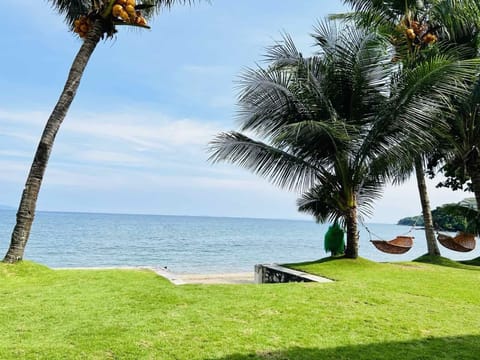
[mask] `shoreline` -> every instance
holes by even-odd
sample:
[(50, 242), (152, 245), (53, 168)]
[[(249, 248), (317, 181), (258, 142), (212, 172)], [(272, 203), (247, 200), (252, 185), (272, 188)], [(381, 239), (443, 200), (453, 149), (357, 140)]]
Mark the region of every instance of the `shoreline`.
[(210, 273), (175, 273), (171, 272), (167, 269), (161, 267), (143, 266), (114, 266), (98, 267), (95, 266), (91, 267), (56, 267), (51, 269), (54, 270), (59, 271), (66, 270), (116, 270), (149, 270), (177, 285), (194, 284), (254, 284), (254, 272), (232, 272)]

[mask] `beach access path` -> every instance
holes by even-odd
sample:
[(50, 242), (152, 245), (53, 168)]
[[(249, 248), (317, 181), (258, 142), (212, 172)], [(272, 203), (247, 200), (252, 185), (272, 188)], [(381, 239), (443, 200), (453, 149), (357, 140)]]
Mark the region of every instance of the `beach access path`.
[(149, 270), (165, 278), (175, 285), (196, 284), (254, 284), (254, 272), (226, 273), (198, 274), (179, 274), (171, 272), (162, 267), (142, 266), (118, 266), (116, 267), (62, 267), (52, 268), (55, 270)]
[[(292, 282), (305, 281), (321, 283), (333, 282), (332, 280), (323, 277), (310, 274), (287, 268), (277, 264), (260, 264), (255, 266), (255, 272), (218, 273), (204, 274), (180, 274), (171, 272), (166, 267), (142, 266), (129, 266), (107, 267), (76, 267), (54, 268), (54, 270), (147, 270), (152, 271), (168, 280), (175, 285), (198, 284), (243, 284), (266, 283)], [(265, 270), (268, 276), (265, 277)], [(258, 271), (261, 267), (262, 271)]]

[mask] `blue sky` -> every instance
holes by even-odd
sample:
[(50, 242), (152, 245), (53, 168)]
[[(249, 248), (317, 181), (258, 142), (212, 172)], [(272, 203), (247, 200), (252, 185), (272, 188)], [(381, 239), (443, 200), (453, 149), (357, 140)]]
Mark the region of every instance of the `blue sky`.
[[(212, 165), (207, 162), (206, 144), (219, 132), (235, 129), (236, 94), (235, 81), (245, 68), (261, 62), (265, 47), (280, 39), (283, 31), (291, 35), (300, 49), (307, 55), (313, 51), (309, 34), (316, 22), (328, 14), (345, 10), (341, 1), (300, 0), (213, 0), (210, 4), (203, 2), (190, 7), (178, 6), (161, 14), (151, 23), (152, 31), (133, 31), (122, 27), (114, 39), (100, 43), (89, 63), (75, 100), (57, 137), (38, 202), (38, 210), (80, 211), (281, 218), (309, 218), (296, 212), (295, 202), (296, 194), (277, 189), (264, 180), (232, 165)], [(61, 17), (56, 14), (45, 0), (2, 0), (2, 14), (13, 14), (2, 18), (0, 96), (0, 204), (17, 206), (34, 152), (45, 122), (59, 95), (71, 64), (81, 42), (69, 32)], [(391, 223), (401, 217), (421, 213), (414, 181), (399, 187), (387, 188), (384, 199), (379, 201), (371, 221)], [(435, 189), (430, 185), (432, 206), (461, 200), (466, 194)]]

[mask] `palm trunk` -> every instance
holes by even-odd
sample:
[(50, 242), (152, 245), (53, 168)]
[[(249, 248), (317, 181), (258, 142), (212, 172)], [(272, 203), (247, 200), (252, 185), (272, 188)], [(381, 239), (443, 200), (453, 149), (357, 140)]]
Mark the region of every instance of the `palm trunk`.
[(472, 183), (472, 187), (474, 194), (476, 200), (477, 208), (480, 212), (480, 158), (478, 159), (472, 159), (472, 161), (467, 162), (467, 168), (468, 174), (470, 177)]
[(84, 71), (87, 64), (93, 52), (105, 31), (102, 19), (97, 19), (94, 23), (93, 29), (89, 33), (82, 45), (73, 62), (64, 88), (56, 105), (47, 122), (41, 137), (22, 195), (16, 218), (16, 224), (13, 231), (9, 248), (3, 262), (14, 263), (23, 259), (24, 252), (29, 236), (35, 213), (36, 204), (41, 185), (56, 135), (63, 121), (74, 98)]
[(358, 249), (359, 237), (357, 219), (357, 210), (356, 206), (352, 206), (354, 207), (349, 208), (345, 218), (347, 234), (347, 244), (345, 252), (345, 257), (355, 259), (358, 257)]
[(427, 243), (428, 255), (436, 256), (440, 256), (440, 251), (436, 242), (432, 216), (426, 183), (425, 179), (424, 170), (421, 158), (417, 158), (415, 161), (415, 167), (417, 182), (422, 209), (423, 218), (424, 220), (425, 234)]
[[(476, 201), (477, 209), (477, 211), (480, 211), (480, 158), (475, 157), (477, 158), (470, 160), (472, 161), (467, 162), (467, 168), (468, 174), (470, 177), (472, 183), (472, 187)], [(480, 259), (480, 257), (478, 257), (473, 260)]]

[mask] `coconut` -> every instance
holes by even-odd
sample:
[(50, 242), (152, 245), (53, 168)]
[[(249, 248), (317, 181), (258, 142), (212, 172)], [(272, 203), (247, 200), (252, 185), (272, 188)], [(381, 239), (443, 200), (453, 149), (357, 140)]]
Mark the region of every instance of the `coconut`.
[(129, 14), (125, 11), (123, 9), (119, 16), (121, 19), (127, 22), (129, 21)]
[(138, 25), (142, 25), (143, 26), (147, 25), (147, 22), (145, 18), (141, 16), (139, 16), (135, 19), (135, 23)]
[(407, 37), (411, 40), (415, 39), (416, 35), (413, 29), (411, 28), (410, 28), (406, 30), (406, 33)]
[(432, 43), (436, 41), (437, 41), (437, 37), (433, 34), (429, 33), (424, 36), (423, 41), (428, 44)]
[(112, 11), (113, 16), (118, 17), (120, 17), (121, 14), (124, 10), (122, 6), (118, 4), (117, 4), (113, 6)]
[(136, 14), (135, 7), (130, 4), (125, 7), (125, 11), (129, 14), (130, 17), (135, 17), (135, 12)]

